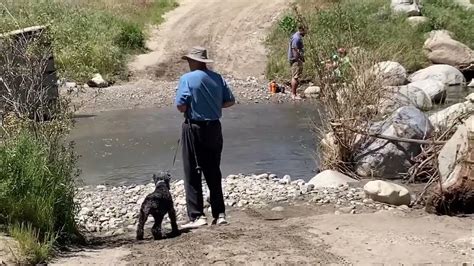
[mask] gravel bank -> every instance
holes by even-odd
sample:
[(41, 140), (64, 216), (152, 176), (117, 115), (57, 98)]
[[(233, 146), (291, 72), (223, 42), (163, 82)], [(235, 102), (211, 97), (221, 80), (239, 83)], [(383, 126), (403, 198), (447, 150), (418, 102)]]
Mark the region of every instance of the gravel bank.
[[(129, 83), (113, 86), (106, 88), (92, 88), (87, 86), (72, 84), (73, 86), (66, 84), (60, 88), (60, 93), (71, 100), (76, 109), (79, 114), (86, 114), (106, 111), (139, 108), (158, 108), (172, 105), (174, 100), (177, 85), (177, 81), (162, 81), (140, 80)], [(273, 94), (269, 93), (267, 84), (253, 77), (249, 77), (244, 80), (227, 76), (225, 77), (232, 89), (239, 104), (272, 103), (283, 103), (291, 101), (289, 92)]]
[[(279, 178), (271, 174), (263, 174), (259, 175), (231, 175), (223, 180), (225, 202), (227, 206), (243, 209), (248, 208), (261, 208), (280, 203), (285, 204), (295, 201), (306, 201), (310, 203), (319, 205), (330, 204), (336, 207), (336, 214), (345, 213), (356, 213), (370, 209), (376, 210), (381, 209), (393, 209), (393, 208), (365, 198), (363, 188), (357, 187), (341, 186), (337, 188), (316, 188), (302, 180), (296, 180), (292, 181), (290, 175)], [(87, 231), (114, 234), (119, 234), (125, 230), (134, 230), (140, 206), (147, 194), (153, 191), (154, 185), (150, 183), (145, 185), (137, 185), (114, 187), (108, 187), (101, 185), (93, 188), (89, 187), (80, 188), (76, 201), (80, 204), (81, 209), (77, 219), (80, 224), (84, 226)], [(171, 189), (179, 222), (186, 220), (186, 212), (183, 180), (171, 183)], [(204, 191), (207, 195), (207, 189), (204, 184)], [(154, 220), (150, 217), (148, 222), (150, 223)], [(402, 205), (402, 209), (409, 208)]]

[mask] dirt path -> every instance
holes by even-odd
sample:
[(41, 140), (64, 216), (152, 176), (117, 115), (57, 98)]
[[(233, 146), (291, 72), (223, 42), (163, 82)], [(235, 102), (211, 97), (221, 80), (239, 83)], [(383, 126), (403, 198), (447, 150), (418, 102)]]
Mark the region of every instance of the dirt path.
[(158, 241), (147, 240), (141, 243), (132, 242), (133, 235), (128, 236), (130, 242), (119, 248), (108, 248), (99, 253), (95, 251), (84, 252), (75, 257), (59, 259), (56, 264), (61, 265), (84, 264), (101, 264), (107, 261), (114, 264), (152, 264), (161, 263), (167, 265), (250, 264), (254, 265), (269, 264), (324, 264), (337, 263), (366, 264), (371, 263), (395, 264), (404, 263), (409, 265), (423, 263), (448, 264), (474, 263), (474, 255), (471, 250), (474, 230), (474, 220), (470, 218), (439, 217), (425, 214), (417, 211), (404, 212), (397, 210), (374, 213), (334, 215), (332, 209), (326, 206), (303, 205), (287, 207), (282, 212), (247, 210), (230, 212), (231, 225), (205, 228), (186, 233), (177, 238)]
[(151, 37), (147, 45), (151, 52), (139, 56), (129, 64), (133, 74), (139, 78), (144, 76), (168, 79), (175, 78), (186, 70), (187, 65), (179, 59), (191, 46), (203, 46), (209, 49), (209, 56), (215, 60), (215, 68), (226, 74), (231, 74), (236, 77), (243, 78), (249, 76), (262, 77), (265, 68), (266, 56), (265, 48), (263, 44), (268, 29), (278, 17), (279, 13), (287, 7), (287, 1), (283, 0), (199, 0), (180, 0), (180, 6), (166, 15), (165, 22), (156, 29), (152, 30)]

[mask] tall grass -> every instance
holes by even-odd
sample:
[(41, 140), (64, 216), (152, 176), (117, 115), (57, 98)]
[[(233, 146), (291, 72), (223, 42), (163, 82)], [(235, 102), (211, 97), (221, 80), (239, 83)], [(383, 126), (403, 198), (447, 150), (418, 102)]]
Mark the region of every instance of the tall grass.
[(71, 126), (70, 121), (66, 116), (55, 116), (51, 121), (40, 123), (26, 119), (20, 119), (13, 115), (9, 115), (5, 120), (4, 128), (6, 136), (0, 148), (0, 224), (7, 225), (12, 236), (18, 240), (22, 253), (30, 263), (37, 263), (42, 262), (52, 254), (54, 245), (69, 243), (82, 240), (75, 219), (78, 210), (74, 199), (76, 188), (76, 179), (79, 173), (76, 167), (76, 158), (72, 144), (66, 143), (64, 139)]
[[(407, 21), (406, 16), (393, 14), (389, 5), (391, 1), (381, 0), (362, 0), (358, 1), (344, 0), (337, 1), (327, 0), (299, 0), (299, 9), (309, 28), (309, 33), (305, 39), (305, 43), (312, 43), (318, 50), (323, 58), (329, 58), (338, 47), (352, 48), (358, 47), (370, 52), (376, 50), (380, 60), (389, 60), (398, 61), (411, 72), (430, 64), (422, 51), (423, 44), (426, 38), (426, 33), (434, 29), (446, 29), (454, 32), (457, 39), (474, 48), (473, 38), (474, 32), (472, 11), (468, 11), (451, 3), (447, 0), (429, 0), (423, 1), (425, 15), (430, 19), (428, 23), (415, 27), (411, 26)], [(279, 22), (268, 37), (267, 43), (270, 50), (266, 73), (269, 79), (289, 79), (289, 69), (286, 55), (290, 33)], [(315, 68), (319, 62), (314, 62), (309, 59), (305, 65), (305, 75), (309, 78), (315, 78)], [(294, 12), (289, 12), (281, 21), (295, 16)]]
[(110, 0), (45, 0), (41, 1), (21, 0), (13, 0), (0, 4), (0, 32), (5, 32), (16, 29), (41, 24), (50, 24), (49, 32), (52, 36), (56, 61), (60, 77), (81, 82), (91, 78), (92, 74), (99, 72), (108, 79), (124, 78), (126, 73), (125, 62), (130, 54), (145, 48), (145, 28), (148, 23), (160, 23), (165, 12), (176, 6), (176, 2), (172, 0), (124, 0), (120, 1)]

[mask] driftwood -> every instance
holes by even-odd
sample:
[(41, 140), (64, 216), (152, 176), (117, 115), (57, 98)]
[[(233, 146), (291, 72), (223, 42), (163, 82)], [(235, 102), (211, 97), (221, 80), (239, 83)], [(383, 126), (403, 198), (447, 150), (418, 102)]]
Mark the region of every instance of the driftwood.
[(348, 127), (345, 127), (343, 124), (339, 123), (332, 123), (330, 124), (334, 127), (340, 127), (350, 131), (354, 133), (364, 135), (370, 137), (382, 139), (392, 141), (401, 142), (412, 143), (421, 144), (442, 145), (446, 144), (447, 141), (427, 140), (414, 139), (397, 137), (383, 135), (383, 134), (365, 132), (361, 130), (352, 129)]

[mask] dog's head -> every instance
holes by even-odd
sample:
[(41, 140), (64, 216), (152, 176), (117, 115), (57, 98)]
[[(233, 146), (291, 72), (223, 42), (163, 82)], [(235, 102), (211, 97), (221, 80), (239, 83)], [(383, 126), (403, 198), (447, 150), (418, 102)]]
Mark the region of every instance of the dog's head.
[(157, 174), (153, 174), (153, 180), (155, 184), (155, 188), (156, 187), (160, 185), (165, 184), (168, 189), (170, 189), (170, 185), (171, 175), (167, 172), (161, 172)]

